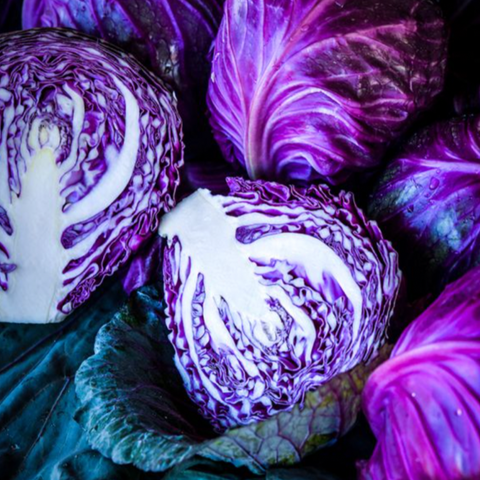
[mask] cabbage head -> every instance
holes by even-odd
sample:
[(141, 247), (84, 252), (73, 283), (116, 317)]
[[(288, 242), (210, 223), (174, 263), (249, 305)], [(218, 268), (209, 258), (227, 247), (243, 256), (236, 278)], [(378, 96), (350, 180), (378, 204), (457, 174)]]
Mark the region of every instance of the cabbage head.
[(174, 207), (174, 195), (179, 182), (179, 168), (183, 162), (181, 124), (173, 96), (158, 79), (149, 73), (132, 57), (105, 43), (68, 30), (52, 29), (34, 29), (0, 36), (0, 320), (11, 322), (47, 323), (60, 321), (88, 298), (104, 279), (117, 271), (158, 227), (160, 213)]
[(392, 241), (400, 256), (401, 267), (405, 274), (409, 293), (414, 297), (434, 292), (439, 293), (445, 285), (458, 278), (480, 262), (480, 116), (469, 116), (436, 123), (416, 133), (390, 163), (380, 178), (370, 200), (368, 215), (378, 221), (386, 237)]
[(407, 328), (392, 352), (391, 358), (375, 370), (368, 381), (363, 392), (363, 408), (378, 443), (371, 459), (361, 464), (361, 480), (398, 480), (403, 479), (468, 480), (480, 478), (480, 466), (478, 455), (480, 448), (480, 268), (475, 268), (454, 283), (449, 285), (435, 302)]
[(374, 223), (369, 222), (356, 206), (352, 195), (344, 192), (336, 197), (323, 185), (302, 189), (268, 182), (229, 179), (230, 196), (213, 195), (207, 190), (198, 190), (162, 219), (160, 234), (167, 239), (163, 267), (167, 322), (175, 352), (175, 360), (189, 395), (218, 431), (263, 420), (302, 404), (308, 391), (372, 358), (386, 339), (386, 330), (398, 292), (400, 276), (396, 254)]
[(250, 178), (303, 183), (320, 179), (335, 184), (345, 181), (352, 173), (368, 170), (378, 166), (389, 144), (396, 140), (442, 89), (446, 57), (446, 31), (440, 9), (432, 0), (226, 0), (225, 12), (215, 43), (207, 101), (214, 135), (226, 159), (245, 168)]

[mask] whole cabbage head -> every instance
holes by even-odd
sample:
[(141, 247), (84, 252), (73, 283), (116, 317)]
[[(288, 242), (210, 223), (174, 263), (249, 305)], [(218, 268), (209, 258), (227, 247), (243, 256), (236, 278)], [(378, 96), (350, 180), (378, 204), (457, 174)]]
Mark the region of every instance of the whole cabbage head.
[(368, 208), (369, 216), (378, 221), (386, 237), (391, 239), (400, 256), (401, 267), (405, 274), (411, 296), (419, 296), (432, 292), (438, 293), (447, 284), (480, 263), (480, 116), (470, 116), (437, 123), (430, 126), (414, 135), (399, 154), (392, 160), (378, 182)]
[(137, 0), (133, 1), (113, 0), (24, 0), (23, 13), (23, 28), (46, 27), (68, 27), (108, 41), (131, 53), (148, 68), (158, 75), (175, 90), (179, 98), (179, 109), (187, 129), (197, 129), (206, 109), (205, 98), (210, 68), (209, 51), (216, 34), (221, 17), (223, 0)]
[(375, 370), (367, 382), (363, 394), (363, 408), (378, 443), (371, 459), (361, 464), (361, 480), (433, 479), (438, 480), (468, 480), (480, 478), (480, 464), (477, 457), (480, 447), (480, 268), (477, 267), (449, 286), (435, 302), (407, 328), (392, 352), (390, 359)]
[(207, 100), (214, 135), (227, 160), (243, 165), (251, 179), (309, 182), (320, 179), (336, 184), (346, 180), (352, 173), (377, 167), (391, 142), (401, 134), (442, 89), (446, 57), (446, 31), (439, 7), (431, 0), (266, 0), (227, 0), (223, 19), (216, 40)]
[(179, 168), (183, 162), (181, 123), (173, 96), (158, 79), (149, 73), (132, 57), (105, 43), (71, 31), (55, 29), (36, 29), (0, 36), (0, 317), (1, 321), (42, 323), (59, 321), (85, 301), (103, 280), (114, 273), (144, 242), (158, 226), (160, 213), (174, 206), (174, 194), (179, 182)]
[(176, 363), (191, 398), (216, 428), (220, 430), (265, 419), (302, 403), (307, 391), (369, 359), (385, 341), (387, 327), (398, 291), (400, 275), (397, 265), (397, 255), (383, 238), (376, 224), (367, 221), (348, 192), (335, 196), (324, 186), (298, 189), (273, 183), (229, 179), (230, 196), (213, 195), (207, 190), (198, 190), (162, 219), (160, 234), (167, 238), (163, 266), (167, 324), (176, 354)]

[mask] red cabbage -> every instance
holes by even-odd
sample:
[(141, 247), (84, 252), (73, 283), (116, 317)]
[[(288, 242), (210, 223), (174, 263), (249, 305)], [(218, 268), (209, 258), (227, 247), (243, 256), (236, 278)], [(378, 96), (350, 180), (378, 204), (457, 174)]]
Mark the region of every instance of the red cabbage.
[(4, 321), (41, 323), (59, 321), (85, 301), (107, 276), (111, 275), (137, 251), (158, 226), (160, 213), (173, 207), (175, 191), (179, 183), (179, 167), (183, 164), (181, 124), (173, 96), (158, 79), (149, 73), (132, 57), (109, 45), (71, 31), (55, 29), (36, 29), (0, 36), (0, 319)]
[(303, 402), (306, 392), (369, 359), (385, 341), (387, 327), (399, 288), (400, 275), (397, 265), (397, 255), (383, 238), (376, 224), (367, 221), (348, 192), (335, 196), (324, 186), (299, 189), (272, 183), (229, 179), (230, 196), (213, 195), (207, 190), (200, 190), (183, 201), (161, 221), (160, 232), (167, 240), (163, 266), (167, 320), (176, 354), (176, 362), (190, 396), (199, 406), (203, 415), (219, 430), (260, 421)]
[(468, 480), (480, 478), (480, 463), (478, 459), (480, 448), (480, 268), (476, 268), (448, 287), (442, 294), (404, 333), (392, 352), (391, 359), (380, 366), (371, 376), (363, 392), (363, 408), (378, 442), (371, 460), (361, 464), (361, 480), (401, 480), (405, 479)]
[(378, 221), (386, 237), (391, 239), (400, 256), (401, 267), (405, 274), (409, 291), (412, 296), (419, 296), (433, 292), (438, 293), (447, 284), (480, 263), (480, 116), (470, 116), (437, 123), (415, 134), (402, 150), (391, 162), (381, 177), (371, 198), (368, 212), (371, 217)]
[(320, 179), (333, 183), (342, 182), (354, 172), (374, 168), (379, 164), (386, 149), (432, 101), (442, 88), (446, 56), (446, 33), (440, 9), (431, 0), (299, 0), (226, 0), (224, 17), (215, 44), (212, 71), (207, 99), (213, 131), (226, 159), (242, 165), (252, 179), (263, 178), (271, 180), (309, 182)]

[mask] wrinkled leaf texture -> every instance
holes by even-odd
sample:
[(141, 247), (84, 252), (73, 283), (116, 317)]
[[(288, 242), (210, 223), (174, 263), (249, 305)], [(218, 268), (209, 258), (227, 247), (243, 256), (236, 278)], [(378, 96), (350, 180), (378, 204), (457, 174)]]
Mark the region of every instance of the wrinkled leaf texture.
[(103, 480), (111, 476), (120, 479), (139, 479), (132, 469), (121, 472), (117, 466), (90, 449), (81, 428), (73, 419), (76, 402), (74, 387), (74, 374), (83, 359), (92, 352), (95, 335), (98, 329), (119, 307), (125, 298), (118, 285), (110, 283), (103, 288), (101, 293), (97, 292), (85, 306), (78, 310), (63, 324), (39, 326), (0, 324), (0, 475), (3, 480), (65, 479), (88, 480)]

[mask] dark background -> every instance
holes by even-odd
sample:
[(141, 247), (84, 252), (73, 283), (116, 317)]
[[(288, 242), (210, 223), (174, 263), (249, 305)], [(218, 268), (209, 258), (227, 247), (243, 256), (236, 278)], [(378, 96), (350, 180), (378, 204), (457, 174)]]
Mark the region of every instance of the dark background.
[(0, 0), (0, 32), (5, 32), (17, 30), (21, 28), (21, 16), (22, 0)]

